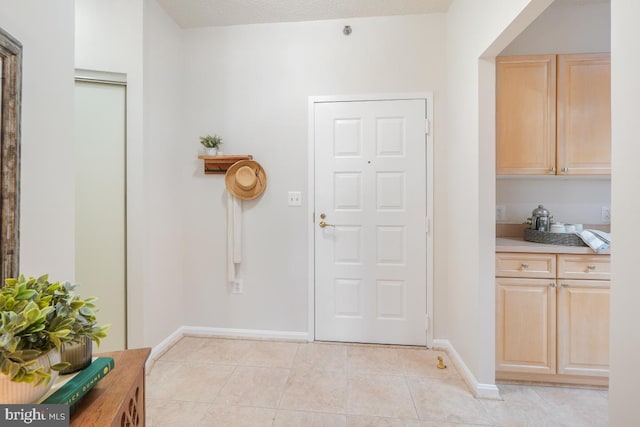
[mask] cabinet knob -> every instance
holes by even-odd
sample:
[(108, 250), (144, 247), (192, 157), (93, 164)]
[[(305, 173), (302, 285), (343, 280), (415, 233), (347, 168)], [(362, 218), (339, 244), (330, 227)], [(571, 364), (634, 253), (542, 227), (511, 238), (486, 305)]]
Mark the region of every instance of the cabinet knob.
[(556, 172), (556, 168), (555, 167), (551, 167), (550, 169), (550, 173), (551, 172), (555, 173)]
[(550, 287), (555, 288), (557, 287), (556, 283), (553, 282), (549, 284)]
[(592, 271), (596, 269), (596, 266), (592, 264), (589, 264), (587, 267), (588, 270)]
[(569, 285), (565, 283), (564, 283), (560, 285), (562, 286), (560, 287), (567, 288), (568, 288)]
[(521, 263), (521, 267), (524, 269), (528, 268), (529, 267), (528, 263)]
[(564, 167), (560, 170), (564, 173), (568, 172), (568, 168), (566, 167)]

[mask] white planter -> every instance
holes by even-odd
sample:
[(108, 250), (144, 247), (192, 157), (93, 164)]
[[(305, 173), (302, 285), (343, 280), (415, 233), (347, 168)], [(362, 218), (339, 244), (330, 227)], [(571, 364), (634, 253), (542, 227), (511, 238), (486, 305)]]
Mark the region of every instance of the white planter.
[[(44, 382), (36, 387), (35, 383), (13, 382), (5, 374), (0, 374), (0, 402), (4, 404), (24, 404), (37, 402), (52, 386), (58, 376), (58, 372), (51, 370), (51, 380), (47, 383)], [(60, 354), (57, 349), (53, 349), (36, 359), (35, 366), (41, 366), (47, 369), (51, 366), (61, 362), (61, 358)]]
[(217, 154), (218, 151), (217, 148), (206, 148), (206, 154), (212, 156), (218, 155)]

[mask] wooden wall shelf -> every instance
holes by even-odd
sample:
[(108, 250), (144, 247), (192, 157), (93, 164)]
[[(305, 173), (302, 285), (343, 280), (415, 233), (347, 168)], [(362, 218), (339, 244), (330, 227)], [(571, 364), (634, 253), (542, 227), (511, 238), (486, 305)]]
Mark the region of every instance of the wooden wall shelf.
[(199, 155), (198, 158), (203, 160), (204, 166), (204, 174), (225, 174), (229, 167), (230, 167), (237, 162), (243, 160), (250, 160), (254, 157), (251, 155), (218, 155), (214, 156), (206, 155)]

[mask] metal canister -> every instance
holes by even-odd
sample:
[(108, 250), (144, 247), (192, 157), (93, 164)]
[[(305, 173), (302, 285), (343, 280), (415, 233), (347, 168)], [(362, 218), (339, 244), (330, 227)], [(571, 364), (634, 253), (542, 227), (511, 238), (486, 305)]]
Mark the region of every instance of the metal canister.
[(549, 212), (541, 203), (537, 208), (532, 211), (531, 222), (531, 228), (540, 231), (549, 231), (550, 224), (549, 223)]

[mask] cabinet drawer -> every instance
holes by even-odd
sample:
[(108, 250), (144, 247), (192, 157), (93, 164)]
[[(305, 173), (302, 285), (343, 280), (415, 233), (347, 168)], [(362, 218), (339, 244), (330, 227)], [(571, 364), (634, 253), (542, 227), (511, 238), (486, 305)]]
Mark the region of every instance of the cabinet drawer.
[(515, 277), (538, 278), (556, 278), (556, 258), (555, 254), (512, 253), (496, 253), (496, 277)]
[(610, 255), (558, 255), (558, 278), (565, 279), (579, 279), (602, 280), (610, 280)]

